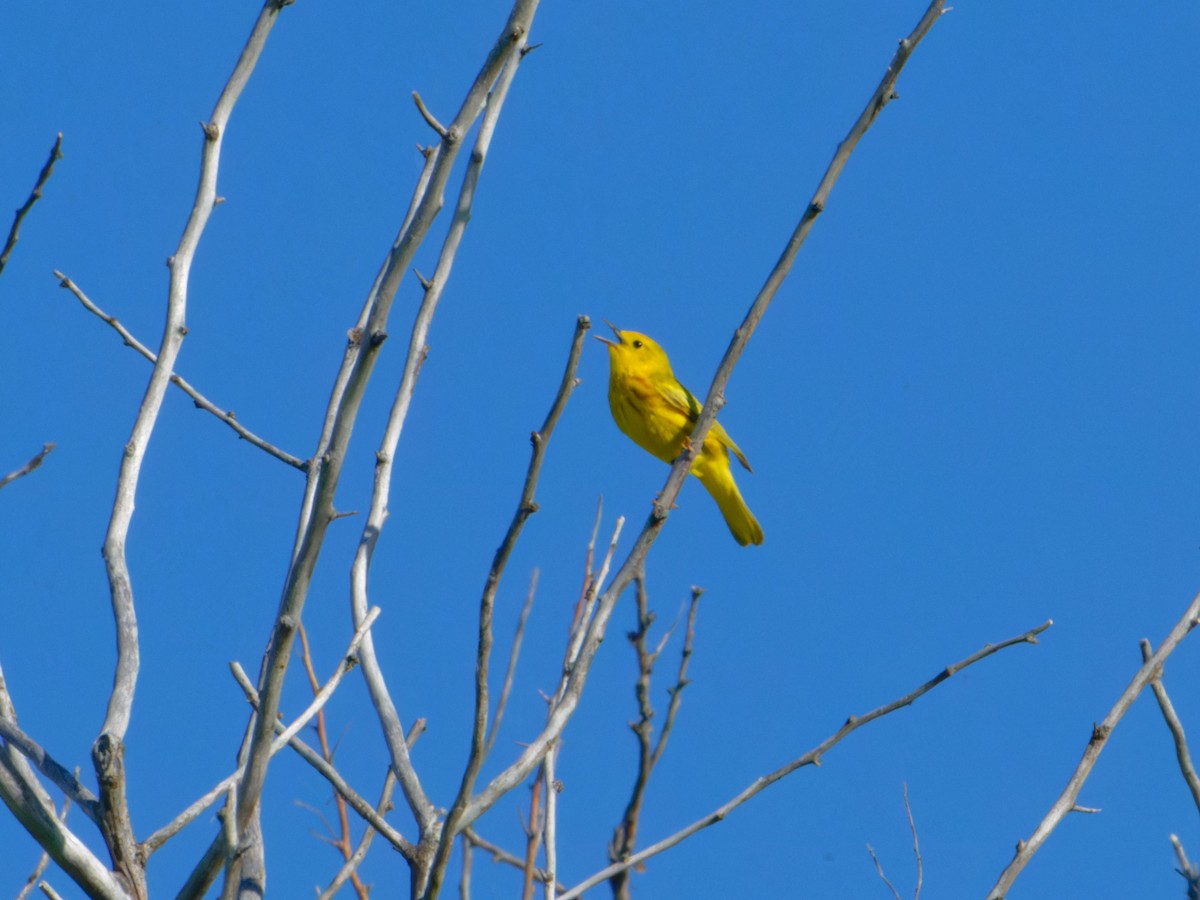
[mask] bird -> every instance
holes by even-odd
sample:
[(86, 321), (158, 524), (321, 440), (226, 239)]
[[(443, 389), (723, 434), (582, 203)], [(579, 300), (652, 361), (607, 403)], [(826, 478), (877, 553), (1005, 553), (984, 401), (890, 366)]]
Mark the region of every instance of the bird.
[[(640, 447), (661, 460), (670, 463), (680, 455), (701, 412), (702, 404), (675, 377), (667, 354), (659, 344), (644, 334), (620, 329), (608, 322), (617, 340), (595, 335), (607, 348), (610, 365), (608, 396), (611, 413), (618, 427)], [(719, 422), (714, 421), (700, 451), (692, 461), (691, 470), (715, 501), (734, 537), (741, 546), (762, 544), (764, 537), (762, 528), (747, 506), (733, 477), (730, 460), (731, 452), (747, 471), (753, 472), (746, 457)]]

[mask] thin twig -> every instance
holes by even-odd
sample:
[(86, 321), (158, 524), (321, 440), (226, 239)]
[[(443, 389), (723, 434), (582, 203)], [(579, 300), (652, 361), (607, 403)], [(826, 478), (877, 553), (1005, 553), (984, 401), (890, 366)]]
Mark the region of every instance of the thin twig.
[(703, 593), (703, 588), (693, 586), (688, 610), (684, 642), (681, 652), (680, 663), (674, 686), (669, 689), (670, 699), (665, 720), (651, 758), (652, 767), (656, 765), (664, 752), (676, 718), (681, 702), (683, 690), (691, 683), (686, 676), (694, 646), (696, 620), (699, 600)]
[[(333, 798), (338, 818), (338, 834), (333, 843), (342, 855), (344, 865), (355, 856), (355, 852), (351, 845), (349, 819), (345, 799), (334, 790)], [(320, 689), (320, 683), (316, 673), (306, 630), (301, 622), (298, 630), (301, 646), (301, 655), (305, 673), (309, 681), (311, 691), (316, 695)], [(324, 759), (332, 765), (334, 761), (333, 752), (328, 739), (324, 709), (317, 713), (315, 728), (321, 753)], [(369, 891), (358, 876), (355, 865), (347, 870), (343, 867), (359, 900), (367, 900)], [(335, 878), (335, 882), (340, 886), (345, 881)], [(388, 776), (394, 778), (389, 767)], [(373, 830), (368, 827), (368, 832), (373, 834)]]
[(489, 727), (483, 750), (483, 757), (489, 756), (499, 730), (511, 691), (526, 625), (533, 603), (540, 571), (535, 568), (532, 573), (526, 598), (519, 616), (499, 699)]
[[(318, 895), (318, 900), (331, 900), (349, 878), (352, 882), (356, 893), (361, 897), (369, 897), (369, 887), (362, 882), (357, 873), (357, 868), (365, 857), (373, 841), (376, 830), (368, 824), (357, 847), (346, 859), (344, 864), (324, 892)], [(392, 797), (397, 781), (393, 772), (389, 767), (385, 780), (380, 800), (376, 807), (376, 814), (381, 817), (392, 808)]]
[(39, 467), (50, 453), (56, 448), (56, 443), (49, 442), (44, 444), (42, 449), (22, 467), (0, 478), (0, 489), (18, 479), (27, 475)]
[(866, 848), (876, 868), (878, 874), (880, 878), (889, 889), (896, 900), (902, 900), (901, 895), (894, 885), (885, 874), (881, 864), (872, 846), (868, 842)]
[(25, 203), (17, 211), (2, 251), (0, 251), (0, 272), (2, 272), (19, 238), (19, 233), (22, 222), (37, 201), (41, 199), (43, 190), (50, 177), (56, 162), (63, 157), (61, 149), (63, 134), (59, 131), (48, 158), (41, 171), (33, 189)]
[[(639, 713), (638, 721), (629, 723), (638, 743), (637, 768), (632, 791), (621, 820), (615, 829), (608, 850), (610, 863), (620, 861), (632, 853), (635, 846), (644, 796), (653, 767), (652, 720), (654, 713), (650, 698), (651, 679), (658, 652), (650, 651), (647, 646), (647, 637), (655, 616), (649, 609), (644, 572), (639, 572), (634, 581), (636, 601), (637, 628), (627, 636), (635, 650), (638, 668), (638, 676), (635, 682), (635, 692)], [(610, 882), (612, 896), (618, 900), (630, 900), (629, 870), (620, 870)]]
[(923, 885), (923, 860), (920, 850), (918, 834), (908, 794), (907, 782), (903, 786), (903, 795), (905, 808), (912, 837), (916, 869), (916, 884), (914, 892), (914, 900), (920, 900), (920, 895)]
[(909, 705), (960, 671), (1006, 648), (1023, 643), (1037, 644), (1037, 636), (1053, 625), (1048, 621), (1022, 634), (996, 644), (990, 644), (963, 660), (951, 665), (911, 692), (862, 716), (851, 716), (840, 729), (810, 751), (768, 774), (757, 779), (724, 804), (688, 826), (619, 862), (606, 867), (560, 895), (557, 900), (573, 900), (595, 885), (611, 879), (618, 871), (639, 865), (646, 860), (675, 846), (703, 829), (723, 820), (729, 813), (771, 785), (802, 767), (819, 764), (825, 754), (849, 735), (863, 726)]
[[(923, 884), (923, 862), (919, 846), (918, 835), (908, 795), (906, 782), (903, 786), (903, 797), (905, 810), (913, 841), (913, 848), (916, 864), (916, 883), (913, 900), (919, 900)], [(898, 900), (902, 899), (896, 887), (885, 875), (880, 861), (869, 842), (866, 847), (880, 877)]]
[(1013, 860), (1003, 871), (988, 895), (988, 900), (1003, 900), (1020, 873), (1058, 825), (1076, 806), (1078, 795), (1096, 763), (1113, 730), (1145, 686), (1154, 679), (1160, 677), (1164, 662), (1196, 625), (1200, 616), (1200, 594), (1197, 594), (1156, 652), (1139, 669), (1100, 724), (1094, 724), (1081, 759), (1062, 792), (1029, 838), (1018, 842)]
[(523, 872), (522, 900), (533, 900), (537, 856), (542, 838), (544, 826), (544, 815), (541, 804), (541, 792), (544, 786), (544, 772), (540, 772), (532, 786), (529, 819), (525, 828), (526, 844)]
[[(192, 399), (196, 407), (208, 412), (226, 424), (242, 439), (293, 467), (305, 471), (308, 463), (279, 448), (250, 431), (238, 420), (234, 411), (221, 409), (210, 401), (180, 375), (171, 372), (170, 381)], [(84, 308), (113, 328), (121, 337), (126, 344), (152, 363), (157, 362), (157, 355), (136, 338), (117, 318), (108, 314), (90, 299), (74, 281), (56, 269), (54, 273), (61, 287), (72, 293)]]
[[(449, 137), (449, 133), (445, 126), (441, 124), (426, 106), (418, 91), (413, 90), (412, 95), (413, 99), (420, 113), (427, 123), (439, 136), (443, 141)], [(427, 286), (428, 283), (421, 279)]]
[[(491, 855), (494, 862), (503, 863), (523, 871), (525, 867), (525, 860), (480, 836), (474, 828), (466, 828), (462, 834), (466, 841), (473, 847), (483, 850)], [(543, 869), (534, 869), (534, 878), (541, 883), (547, 883), (549, 874)], [(557, 884), (556, 889), (566, 889), (562, 884)]]
[[(1200, 780), (1192, 761), (1183, 726), (1163, 685), (1160, 671), (1150, 682), (1161, 712), (1172, 736), (1175, 747), (1179, 769), (1191, 793), (1198, 810), (1200, 810)], [(1153, 653), (1149, 640), (1141, 639), (1140, 646), (1144, 662), (1149, 660)]]

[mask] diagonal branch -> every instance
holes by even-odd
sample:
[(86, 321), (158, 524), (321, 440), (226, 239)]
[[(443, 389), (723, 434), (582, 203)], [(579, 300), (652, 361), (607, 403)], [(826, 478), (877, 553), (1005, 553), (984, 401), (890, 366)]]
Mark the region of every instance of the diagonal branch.
[(873, 96), (837, 150), (814, 195), (780, 257), (735, 334), (714, 377), (701, 414), (691, 435), (690, 446), (676, 461), (651, 516), (612, 581), (598, 601), (594, 617), (590, 621), (563, 698), (541, 732), (508, 768), (504, 769), (469, 805), (464, 823), (469, 823), (490, 808), (500, 797), (527, 778), (565, 726), (578, 704), (592, 662), (602, 641), (617, 600), (641, 568), (651, 545), (656, 539), (689, 470), (692, 454), (700, 448), (723, 401), (723, 392), (733, 368), (755, 328), (792, 267), (798, 253), (855, 146), (893, 95), (898, 76), (912, 53), (943, 12), (944, 0), (934, 0), (910, 35), (901, 43)]
[(99, 802), (95, 795), (85, 786), (80, 783), (75, 775), (59, 763), (38, 744), (17, 726), (15, 722), (0, 716), (0, 739), (16, 749), (31, 762), (64, 793), (68, 800), (73, 800), (92, 822), (99, 824), (100, 819)]
[(1020, 873), (1067, 814), (1076, 809), (1078, 796), (1113, 730), (1145, 686), (1155, 679), (1160, 677), (1165, 660), (1200, 621), (1200, 594), (1197, 594), (1156, 652), (1143, 664), (1102, 721), (1094, 725), (1082, 757), (1063, 791), (1029, 838), (1018, 842), (1014, 858), (1003, 871), (988, 895), (988, 900), (1003, 900)]
[(42, 449), (22, 467), (0, 478), (0, 489), (16, 480), (29, 474), (40, 466), (48, 455), (57, 447), (52, 441), (44, 444)]
[[(234, 412), (221, 410), (178, 374), (172, 373), (169, 380), (192, 399), (195, 406), (212, 414), (230, 427), (242, 439), (295, 468), (305, 470), (307, 465), (304, 461), (276, 447), (245, 428), (238, 420)], [(122, 338), (125, 343), (152, 363), (157, 363), (157, 355), (133, 336), (117, 318), (108, 314), (83, 293), (81, 289), (68, 277), (56, 269), (54, 273), (63, 288), (71, 292), (87, 310), (112, 327)]]
[(772, 772), (757, 779), (725, 804), (672, 835), (594, 874), (559, 896), (557, 900), (573, 900), (592, 887), (611, 878), (621, 870), (631, 868), (660, 853), (677, 845), (694, 834), (722, 820), (732, 811), (784, 777), (804, 766), (819, 765), (822, 757), (851, 733), (880, 718), (908, 706), (958, 672), (1008, 647), (1024, 643), (1036, 644), (1038, 636), (1052, 625), (1051, 620), (1013, 638), (994, 644), (990, 644), (959, 662), (951, 665), (908, 694), (858, 717), (850, 716), (841, 728), (813, 749)]
[(33, 189), (27, 200), (17, 211), (2, 251), (0, 251), (0, 273), (4, 269), (13, 250), (19, 239), (20, 228), (24, 219), (37, 201), (41, 199), (43, 190), (51, 175), (56, 162), (62, 158), (61, 148), (63, 135), (59, 132), (48, 158), (41, 171)]

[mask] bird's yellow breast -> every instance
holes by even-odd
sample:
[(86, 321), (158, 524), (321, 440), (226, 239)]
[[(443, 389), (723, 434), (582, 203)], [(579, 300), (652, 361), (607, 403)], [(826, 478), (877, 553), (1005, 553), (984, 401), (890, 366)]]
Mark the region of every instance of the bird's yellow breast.
[(665, 462), (670, 462), (678, 456), (682, 449), (684, 439), (690, 434), (693, 422), (690, 418), (666, 399), (653, 380), (636, 373), (614, 371), (610, 377), (608, 397), (614, 419), (622, 431), (643, 449)]

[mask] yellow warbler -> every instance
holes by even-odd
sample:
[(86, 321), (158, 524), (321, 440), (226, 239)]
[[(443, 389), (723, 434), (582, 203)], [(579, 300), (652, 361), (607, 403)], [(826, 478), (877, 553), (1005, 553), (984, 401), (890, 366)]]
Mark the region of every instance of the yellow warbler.
[[(666, 353), (654, 340), (640, 333), (623, 331), (608, 323), (617, 341), (597, 336), (607, 347), (610, 361), (609, 402), (613, 417), (620, 429), (642, 448), (663, 461), (671, 462), (679, 456), (699, 416), (702, 405), (674, 376)], [(718, 422), (714, 422), (700, 451), (692, 461), (691, 471), (713, 497), (734, 537), (742, 545), (763, 543), (763, 530), (746, 505), (733, 478), (729, 456), (730, 450), (747, 470), (751, 470), (745, 456)]]

